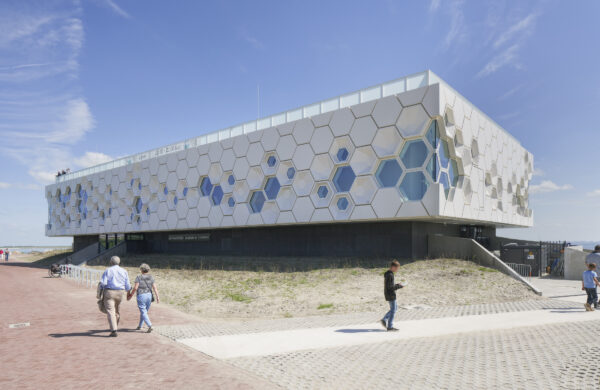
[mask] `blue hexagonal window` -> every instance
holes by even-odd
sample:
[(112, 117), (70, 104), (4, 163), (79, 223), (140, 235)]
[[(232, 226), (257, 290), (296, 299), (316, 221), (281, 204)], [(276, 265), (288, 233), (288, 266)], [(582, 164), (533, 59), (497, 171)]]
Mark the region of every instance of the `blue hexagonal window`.
[(216, 185), (213, 190), (211, 198), (214, 205), (218, 205), (221, 203), (224, 193), (222, 188), (220, 185)]
[(293, 179), (295, 175), (295, 171), (294, 167), (289, 167), (286, 174), (289, 180)]
[(451, 160), (450, 163), (450, 167), (448, 171), (449, 179), (451, 186), (454, 187), (458, 184), (459, 174), (457, 162), (455, 160)]
[(176, 196), (174, 196), (173, 201), (174, 205), (177, 205), (178, 201), (178, 197)]
[(141, 182), (139, 183), (138, 184), (138, 190), (141, 190), (142, 188)]
[(443, 185), (443, 186), (445, 190), (447, 196), (450, 189), (450, 186), (447, 173), (445, 172), (441, 172), (440, 176), (439, 183)]
[(274, 167), (276, 165), (277, 161), (277, 159), (273, 156), (269, 156), (267, 160), (267, 165), (270, 167)]
[(235, 199), (234, 201), (233, 197), (229, 197), (227, 201), (228, 206), (232, 208), (235, 206)]
[(408, 169), (421, 167), (424, 163), (426, 159), (428, 154), (428, 150), (425, 144), (422, 140), (414, 140), (406, 143), (403, 148), (400, 157), (406, 168)]
[(270, 177), (269, 179), (268, 177), (265, 187), (265, 191), (266, 195), (269, 200), (272, 200), (276, 198), (281, 187), (280, 183), (276, 177)]
[(137, 198), (135, 205), (136, 211), (138, 214), (140, 213), (142, 209), (143, 203), (141, 199), (142, 198)]
[(347, 209), (349, 205), (349, 202), (347, 198), (345, 197), (340, 197), (337, 201), (337, 206), (339, 210), (343, 211)]
[(262, 191), (257, 191), (252, 194), (252, 195), (249, 203), (253, 212), (257, 213), (261, 212), (263, 207), (266, 200), (264, 195)]
[(356, 177), (355, 173), (350, 166), (344, 166), (337, 169), (335, 174), (333, 178), (333, 182), (335, 187), (338, 192), (345, 192), (349, 191)]
[(439, 148), (438, 155), (440, 161), (440, 165), (444, 168), (447, 168), (449, 163), (449, 151), (447, 142), (445, 140), (441, 140)]
[(233, 175), (229, 175), (228, 180), (228, 184), (230, 185), (234, 185), (235, 181), (235, 179)]
[(201, 181), (200, 188), (201, 192), (203, 196), (207, 196), (210, 194), (213, 187), (213, 186), (209, 178), (207, 177), (206, 177)]
[(146, 210), (146, 213), (149, 217), (150, 213), (150, 209), (148, 207)]
[(440, 170), (439, 162), (436, 156), (436, 154), (433, 154), (430, 158), (426, 168), (433, 182), (437, 181)]
[(133, 187), (134, 179), (131, 179), (130, 182), (130, 187)]
[(436, 120), (432, 120), (426, 135), (427, 140), (434, 150), (437, 148), (439, 139), (439, 132), (437, 126), (437, 122)]
[(112, 208), (109, 208), (108, 213), (110, 216), (112, 213)]
[(327, 197), (329, 191), (327, 187), (328, 186), (322, 185), (318, 188), (317, 193), (318, 197), (323, 199)]
[(396, 159), (389, 159), (381, 162), (375, 174), (378, 182), (381, 187), (393, 187), (397, 185), (399, 179), (403, 172), (401, 167)]
[(163, 190), (164, 195), (167, 195), (168, 193), (168, 189), (166, 185)]
[(347, 148), (343, 147), (339, 149), (338, 150), (336, 155), (339, 162), (343, 162), (346, 161), (349, 155)]
[(188, 187), (184, 187), (183, 191), (182, 192), (184, 197), (187, 196), (188, 191)]
[(405, 200), (410, 201), (414, 201), (421, 200), (425, 194), (428, 186), (428, 182), (425, 176), (420, 170), (416, 172), (410, 172), (406, 174), (402, 181), (399, 188), (401, 193)]

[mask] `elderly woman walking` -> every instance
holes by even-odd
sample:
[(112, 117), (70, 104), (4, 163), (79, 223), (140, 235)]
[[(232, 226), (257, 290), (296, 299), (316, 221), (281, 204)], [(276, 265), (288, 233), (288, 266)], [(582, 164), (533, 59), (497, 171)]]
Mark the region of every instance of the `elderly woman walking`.
[(140, 265), (141, 275), (137, 276), (133, 289), (128, 294), (127, 298), (129, 301), (136, 292), (137, 294), (137, 303), (140, 313), (140, 321), (137, 330), (141, 329), (144, 322), (148, 327), (147, 333), (152, 332), (152, 324), (148, 315), (148, 311), (153, 301), (160, 302), (158, 290), (153, 277), (150, 273), (150, 267), (145, 263)]

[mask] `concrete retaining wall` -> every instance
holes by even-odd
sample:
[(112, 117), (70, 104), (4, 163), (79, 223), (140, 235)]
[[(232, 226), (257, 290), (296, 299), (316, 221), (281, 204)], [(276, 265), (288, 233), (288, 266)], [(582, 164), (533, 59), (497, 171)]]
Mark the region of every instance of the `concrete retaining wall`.
[(483, 266), (497, 270), (521, 282), (537, 294), (541, 296), (541, 291), (534, 286), (507, 265), (500, 259), (478, 243), (471, 239), (445, 236), (435, 235), (430, 235), (428, 239), (429, 258), (455, 258), (473, 261)]
[(584, 251), (581, 246), (574, 246), (565, 248), (564, 257), (564, 279), (569, 280), (581, 280), (583, 272), (587, 270), (585, 262), (585, 258), (589, 253)]

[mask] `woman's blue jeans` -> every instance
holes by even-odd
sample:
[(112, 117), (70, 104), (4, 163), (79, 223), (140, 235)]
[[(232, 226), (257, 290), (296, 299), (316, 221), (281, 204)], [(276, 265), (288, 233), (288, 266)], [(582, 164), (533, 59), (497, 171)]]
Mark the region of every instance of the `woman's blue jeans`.
[(148, 327), (151, 327), (152, 325), (148, 315), (148, 310), (150, 309), (152, 298), (152, 293), (146, 293), (137, 295), (137, 302), (140, 313), (140, 316), (139, 327), (141, 327), (145, 321)]

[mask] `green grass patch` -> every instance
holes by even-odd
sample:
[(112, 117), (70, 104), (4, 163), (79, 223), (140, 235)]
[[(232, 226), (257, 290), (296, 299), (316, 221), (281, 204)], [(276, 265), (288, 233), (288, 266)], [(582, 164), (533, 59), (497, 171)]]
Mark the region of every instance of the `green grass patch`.
[(241, 302), (248, 303), (252, 301), (252, 298), (249, 297), (243, 294), (230, 292), (225, 294), (225, 295), (233, 301), (237, 302)]
[(334, 305), (331, 303), (327, 303), (329, 304), (319, 304), (319, 307), (318, 305), (317, 310), (320, 310), (333, 308)]

